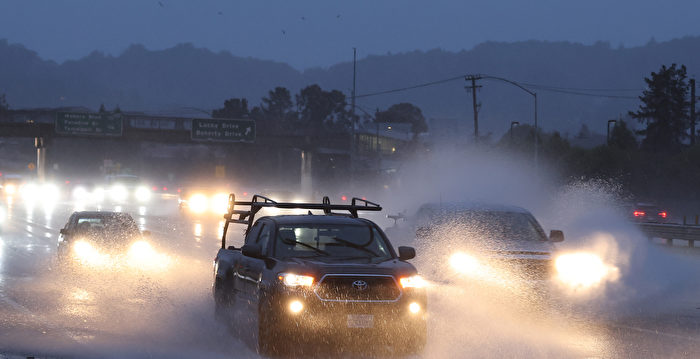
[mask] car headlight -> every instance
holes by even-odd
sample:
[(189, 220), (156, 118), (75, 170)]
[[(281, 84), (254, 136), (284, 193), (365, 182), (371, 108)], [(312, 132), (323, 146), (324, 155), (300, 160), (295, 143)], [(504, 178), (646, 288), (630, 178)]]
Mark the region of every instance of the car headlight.
[(218, 193), (212, 198), (211, 209), (213, 211), (217, 213), (218, 214), (222, 214), (227, 213), (228, 209), (228, 203), (229, 195), (226, 193)]
[(112, 200), (119, 202), (125, 201), (128, 197), (128, 191), (125, 186), (121, 185), (115, 185), (111, 187), (110, 192), (110, 196)]
[(96, 266), (100, 265), (104, 265), (107, 261), (107, 257), (99, 252), (93, 245), (88, 242), (84, 240), (77, 240), (72, 247), (75, 259), (84, 264)]
[(136, 199), (140, 202), (146, 202), (150, 200), (151, 198), (151, 192), (147, 187), (143, 186), (140, 186), (135, 190), (134, 194)]
[(4, 190), (5, 194), (9, 195), (13, 195), (15, 194), (17, 189), (15, 185), (13, 184), (8, 184), (4, 186)]
[(459, 252), (452, 255), (449, 261), (450, 265), (453, 269), (459, 273), (466, 274), (474, 274), (478, 271), (480, 266), (479, 262), (477, 258), (471, 255), (464, 253)]
[(559, 280), (564, 283), (574, 288), (587, 288), (599, 284), (607, 275), (609, 271), (609, 267), (605, 265), (600, 257), (593, 253), (580, 252), (576, 253), (563, 254), (556, 258), (555, 262), (555, 266)]
[(400, 278), (399, 282), (402, 288), (421, 288), (426, 287), (427, 283), (422, 277), (418, 275), (413, 276)]
[(280, 273), (277, 278), (282, 281), (285, 285), (290, 287), (303, 286), (307, 287), (312, 286), (314, 281), (314, 277), (310, 276), (293, 274), (294, 273)]
[(206, 211), (208, 206), (208, 201), (206, 196), (202, 194), (194, 194), (189, 198), (188, 203), (188, 208), (193, 212), (198, 213), (202, 213)]

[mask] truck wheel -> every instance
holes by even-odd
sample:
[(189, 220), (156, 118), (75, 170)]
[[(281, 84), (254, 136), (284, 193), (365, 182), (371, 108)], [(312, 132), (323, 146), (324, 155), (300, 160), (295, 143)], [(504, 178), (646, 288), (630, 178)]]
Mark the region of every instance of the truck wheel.
[(216, 278), (215, 283), (214, 295), (215, 303), (215, 314), (218, 319), (223, 319), (230, 314), (230, 311), (234, 304), (234, 298), (233, 287), (230, 279), (226, 279)]

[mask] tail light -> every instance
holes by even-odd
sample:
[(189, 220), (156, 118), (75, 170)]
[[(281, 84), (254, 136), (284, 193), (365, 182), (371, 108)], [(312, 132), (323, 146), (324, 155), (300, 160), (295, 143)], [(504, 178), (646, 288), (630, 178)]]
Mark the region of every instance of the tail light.
[(154, 192), (158, 190), (158, 187), (154, 186), (152, 187), (152, 191), (154, 191)]
[(633, 212), (633, 215), (636, 217), (643, 217), (647, 214), (643, 211), (637, 211), (637, 210)]
[(666, 217), (667, 219), (667, 212), (665, 211), (661, 211), (663, 212), (659, 212), (658, 214), (660, 217), (665, 219)]
[(347, 196), (343, 195), (342, 197), (341, 195), (341, 200), (343, 201), (347, 201)]

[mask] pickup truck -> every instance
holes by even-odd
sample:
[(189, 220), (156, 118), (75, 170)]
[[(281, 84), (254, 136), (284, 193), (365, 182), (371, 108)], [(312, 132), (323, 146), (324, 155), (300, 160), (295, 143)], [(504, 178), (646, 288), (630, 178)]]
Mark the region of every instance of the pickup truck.
[[(401, 246), (396, 251), (380, 228), (372, 221), (358, 217), (358, 211), (381, 211), (381, 206), (355, 197), (350, 204), (331, 204), (327, 196), (322, 203), (280, 203), (256, 194), (250, 202), (237, 202), (231, 193), (220, 249), (214, 261), (214, 279), (213, 288), (217, 317), (244, 331), (251, 330), (256, 342), (256, 350), (264, 355), (282, 352), (303, 341), (333, 342), (337, 339), (359, 339), (382, 347), (390, 345), (403, 354), (421, 352), (426, 340), (426, 283), (417, 273), (416, 268), (406, 261), (415, 257), (415, 249)], [(246, 224), (242, 247), (225, 246), (230, 223)], [(263, 208), (308, 210), (308, 214), (267, 216), (255, 220), (255, 214)], [(322, 210), (322, 214), (312, 214), (312, 210)]]

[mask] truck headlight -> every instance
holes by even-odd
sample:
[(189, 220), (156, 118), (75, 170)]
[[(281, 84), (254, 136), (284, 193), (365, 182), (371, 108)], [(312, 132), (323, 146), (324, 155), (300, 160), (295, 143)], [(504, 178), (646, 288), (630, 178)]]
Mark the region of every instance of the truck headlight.
[(413, 275), (415, 276), (400, 278), (399, 282), (402, 288), (421, 288), (425, 287), (427, 283), (422, 277), (418, 275)]
[(580, 252), (575, 253), (563, 254), (556, 258), (555, 262), (555, 266), (559, 280), (565, 284), (575, 288), (587, 288), (598, 284), (608, 275), (609, 267), (605, 265), (600, 257), (594, 253)]
[(421, 306), (417, 302), (413, 302), (409, 304), (409, 310), (412, 314), (416, 314), (420, 312), (421, 310)]
[(310, 276), (303, 275), (299, 275), (292, 273), (280, 273), (277, 278), (285, 284), (285, 285), (290, 287), (303, 286), (309, 287), (313, 285), (314, 277)]

